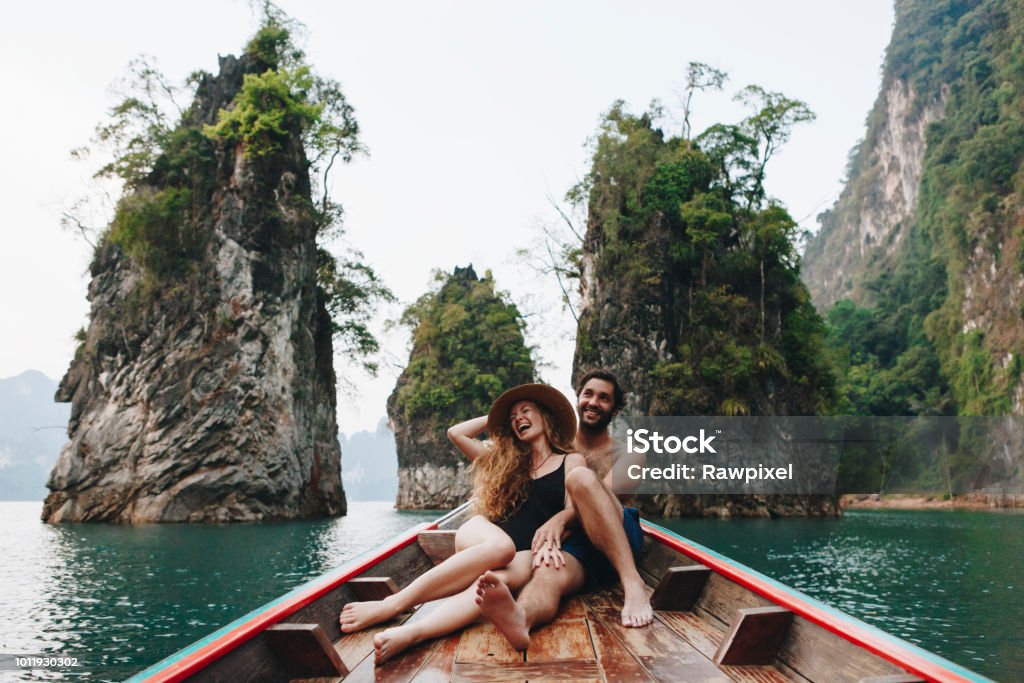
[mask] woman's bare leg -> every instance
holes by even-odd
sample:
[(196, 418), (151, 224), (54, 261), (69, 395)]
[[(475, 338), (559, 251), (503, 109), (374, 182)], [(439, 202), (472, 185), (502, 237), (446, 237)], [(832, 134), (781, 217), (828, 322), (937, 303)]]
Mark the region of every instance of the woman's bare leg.
[(482, 516), (477, 515), (469, 520), (458, 529), (456, 536), (456, 546), (457, 552), (443, 562), (424, 573), (399, 592), (380, 601), (352, 602), (344, 606), (339, 618), (342, 632), (349, 633), (358, 631), (380, 622), (386, 621), (419, 604), (453, 595), (471, 585), (485, 571), (507, 566), (516, 554), (514, 543), (505, 532)]
[[(480, 609), (476, 603), (477, 595), (477, 587), (474, 581), (466, 589), (446, 599), (421, 619), (382, 631), (374, 637), (375, 661), (379, 664), (411, 646), (427, 640), (449, 634), (474, 622), (480, 615)], [(517, 552), (512, 562), (506, 568), (493, 572), (513, 590), (521, 588), (529, 579), (532, 569), (532, 553), (528, 550)]]

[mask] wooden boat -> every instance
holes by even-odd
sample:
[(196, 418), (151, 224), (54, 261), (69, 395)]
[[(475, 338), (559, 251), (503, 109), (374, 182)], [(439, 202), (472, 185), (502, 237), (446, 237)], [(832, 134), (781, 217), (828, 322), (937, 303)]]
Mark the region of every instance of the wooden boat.
[[(371, 638), (384, 626), (343, 636), (336, 618), (348, 601), (380, 598), (401, 587), (454, 551), (454, 531), (469, 514), (465, 505), (432, 523), (420, 525), (329, 573), (298, 588), (134, 676), (130, 681), (151, 683), (179, 681), (346, 681), (436, 682), (441, 681), (733, 681), (765, 683), (788, 681), (853, 681), (877, 683), (987, 681), (982, 676), (866, 624), (654, 524), (644, 521), (645, 545), (640, 572), (650, 586), (657, 619), (649, 628), (627, 629), (619, 621), (621, 597), (616, 588), (575, 597), (565, 602), (556, 621), (535, 632), (528, 652), (515, 652), (491, 625), (482, 621), (446, 638), (424, 643), (375, 668)], [(429, 606), (399, 619), (417, 619)]]

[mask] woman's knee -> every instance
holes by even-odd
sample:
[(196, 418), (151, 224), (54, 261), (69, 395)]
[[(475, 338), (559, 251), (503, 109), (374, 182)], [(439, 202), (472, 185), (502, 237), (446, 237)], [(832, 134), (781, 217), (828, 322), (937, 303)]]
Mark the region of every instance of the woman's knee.
[(455, 550), (460, 551), (465, 549), (480, 542), (484, 536), (486, 527), (491, 524), (487, 519), (479, 515), (477, 515), (464, 522), (457, 530), (455, 536)]
[(487, 548), (492, 558), (491, 564), (493, 568), (504, 567), (510, 564), (516, 556), (516, 550), (515, 545), (511, 538), (506, 534), (502, 533), (501, 537), (497, 537), (487, 542)]
[(479, 552), (483, 553), (487, 558), (486, 563), (492, 569), (505, 566), (511, 562), (516, 552), (515, 546), (511, 538), (502, 530), (484, 517), (476, 516), (469, 520), (457, 530), (455, 540), (455, 548), (457, 552), (473, 547), (480, 546)]

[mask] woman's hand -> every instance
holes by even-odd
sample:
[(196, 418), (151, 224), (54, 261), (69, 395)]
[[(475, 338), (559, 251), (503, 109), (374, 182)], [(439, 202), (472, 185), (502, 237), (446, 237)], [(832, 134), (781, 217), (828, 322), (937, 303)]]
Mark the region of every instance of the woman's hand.
[(541, 546), (540, 550), (534, 552), (532, 566), (534, 570), (542, 566), (552, 566), (556, 569), (559, 569), (566, 565), (566, 561), (561, 550), (549, 542)]
[(567, 524), (570, 520), (575, 518), (574, 510), (567, 508), (553, 516), (536, 531), (531, 544), (531, 549), (536, 555), (543, 546), (548, 543), (552, 544), (555, 548), (560, 550), (561, 542), (568, 534), (566, 528)]
[(487, 416), (485, 415), (456, 424), (447, 430), (447, 435), (449, 439), (471, 462), (488, 453), (490, 448), (476, 438), (480, 434), (487, 428)]

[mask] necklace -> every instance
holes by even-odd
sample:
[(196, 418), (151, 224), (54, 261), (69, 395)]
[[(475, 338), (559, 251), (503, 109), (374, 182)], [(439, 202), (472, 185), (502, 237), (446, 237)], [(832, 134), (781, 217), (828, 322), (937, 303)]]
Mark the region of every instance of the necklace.
[(554, 455), (554, 452), (552, 451), (537, 465), (531, 468), (531, 473), (535, 473), (546, 463), (548, 459)]

